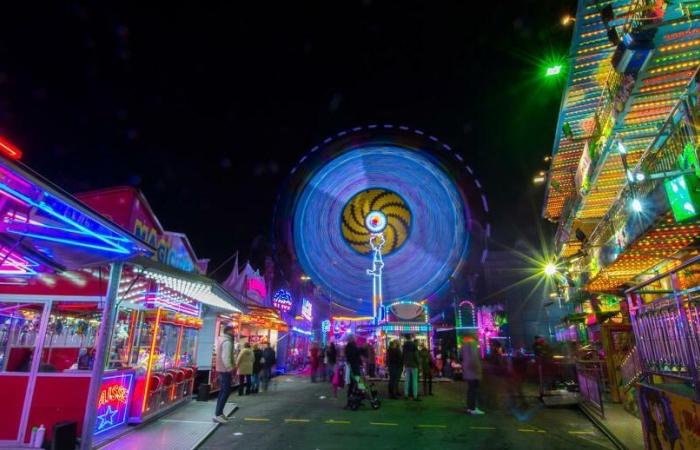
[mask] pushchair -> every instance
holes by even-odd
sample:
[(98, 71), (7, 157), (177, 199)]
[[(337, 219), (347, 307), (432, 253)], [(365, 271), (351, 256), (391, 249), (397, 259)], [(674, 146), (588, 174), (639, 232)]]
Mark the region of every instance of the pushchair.
[(376, 410), (380, 408), (381, 404), (381, 401), (374, 383), (368, 383), (364, 375), (354, 375), (356, 381), (352, 385), (348, 400), (348, 405), (353, 412), (359, 408), (364, 400), (368, 400), (372, 409)]

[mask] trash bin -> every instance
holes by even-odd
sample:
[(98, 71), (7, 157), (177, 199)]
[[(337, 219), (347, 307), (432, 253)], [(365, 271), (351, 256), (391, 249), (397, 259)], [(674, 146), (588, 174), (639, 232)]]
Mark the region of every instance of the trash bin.
[(205, 402), (209, 400), (210, 393), (211, 389), (211, 385), (209, 384), (204, 383), (200, 383), (198, 387), (198, 390), (197, 401)]
[(53, 434), (51, 442), (51, 450), (73, 450), (76, 448), (77, 434), (77, 421), (65, 421), (57, 423), (53, 426)]

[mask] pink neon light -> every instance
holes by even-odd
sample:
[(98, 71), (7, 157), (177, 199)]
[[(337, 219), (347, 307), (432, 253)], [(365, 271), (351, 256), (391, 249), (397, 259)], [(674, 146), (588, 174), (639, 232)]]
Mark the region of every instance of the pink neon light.
[(266, 298), (266, 289), (263, 279), (251, 278), (248, 281), (248, 290), (256, 292), (262, 298)]

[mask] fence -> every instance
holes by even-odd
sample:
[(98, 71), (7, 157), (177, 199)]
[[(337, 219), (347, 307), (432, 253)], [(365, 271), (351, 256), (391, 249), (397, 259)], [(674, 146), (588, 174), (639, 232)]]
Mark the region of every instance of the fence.
[(605, 388), (604, 371), (603, 365), (601, 361), (579, 361), (576, 365), (578, 380), (580, 391), (581, 401), (590, 406), (604, 419), (604, 411), (603, 397)]
[(637, 286), (626, 291), (630, 308), (630, 314), (639, 352), (641, 369), (647, 374), (657, 374), (682, 379), (694, 387), (696, 400), (700, 400), (700, 377), (698, 377), (698, 363), (700, 359), (700, 256), (695, 256), (672, 270), (652, 278)]
[(623, 387), (625, 391), (629, 390), (635, 382), (639, 380), (643, 372), (641, 358), (637, 347), (635, 346), (623, 359), (621, 366), (621, 372)]

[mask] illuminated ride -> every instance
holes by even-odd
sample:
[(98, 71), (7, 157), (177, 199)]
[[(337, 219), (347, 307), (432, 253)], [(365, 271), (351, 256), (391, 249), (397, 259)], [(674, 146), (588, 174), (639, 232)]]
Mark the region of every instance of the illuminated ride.
[(421, 130), (389, 125), (372, 125), (338, 133), (311, 149), (292, 170), (275, 208), (276, 251), (279, 258), (288, 261), (310, 277), (332, 301), (331, 315), (360, 317), (378, 324), (384, 320), (386, 302), (444, 299), (448, 293), (450, 278), (460, 279), (460, 273), (473, 269), (486, 259), (489, 227), (485, 220), (488, 213), (488, 204), (479, 182), (460, 154)]

